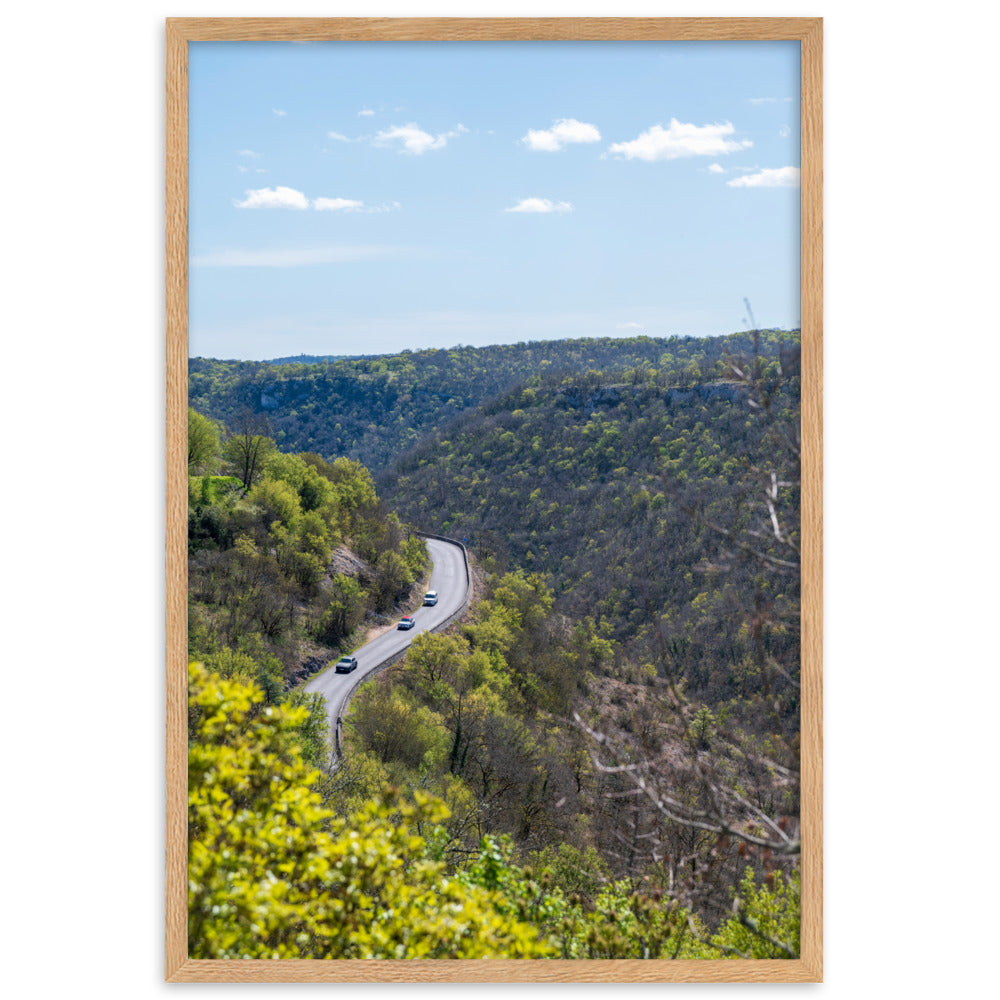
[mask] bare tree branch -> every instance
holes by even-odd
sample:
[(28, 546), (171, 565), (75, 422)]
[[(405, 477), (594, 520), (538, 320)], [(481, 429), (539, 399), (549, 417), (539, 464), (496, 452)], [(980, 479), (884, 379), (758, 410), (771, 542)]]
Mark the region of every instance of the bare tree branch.
[[(705, 769), (696, 767), (695, 772), (710, 808), (701, 809), (686, 805), (663, 791), (642, 772), (650, 769), (647, 761), (643, 765), (618, 763), (616, 757), (618, 752), (611, 744), (606, 735), (588, 727), (576, 713), (575, 721), (594, 742), (605, 749), (616, 762), (609, 765), (604, 763), (597, 754), (592, 754), (593, 764), (598, 771), (608, 774), (623, 774), (633, 782), (637, 791), (642, 793), (662, 816), (675, 823), (721, 836), (731, 837), (758, 848), (769, 850), (780, 855), (799, 855), (801, 848), (800, 839), (790, 837), (742, 796), (713, 779)], [(727, 805), (737, 806), (750, 813), (763, 825), (773, 829), (777, 835), (772, 838), (760, 835), (747, 828), (749, 821), (734, 822), (731, 815), (739, 810), (726, 808)], [(623, 793), (607, 793), (618, 798)]]

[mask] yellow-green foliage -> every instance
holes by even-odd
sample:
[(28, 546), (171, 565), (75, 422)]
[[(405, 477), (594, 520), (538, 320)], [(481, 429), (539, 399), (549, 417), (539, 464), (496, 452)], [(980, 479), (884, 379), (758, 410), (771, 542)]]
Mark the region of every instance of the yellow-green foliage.
[(762, 959), (790, 958), (799, 956), (801, 912), (801, 880), (799, 871), (795, 870), (785, 879), (780, 871), (774, 871), (760, 886), (756, 882), (752, 870), (748, 866), (738, 890), (735, 915), (726, 922), (712, 938), (713, 943), (726, 952), (728, 956)]
[(536, 877), (532, 870), (519, 868), (511, 862), (511, 843), (508, 837), (494, 838), (486, 837), (480, 855), (463, 876), (471, 882), (498, 891), (506, 911), (538, 926), (561, 957), (574, 959), (715, 958), (719, 954), (705, 942), (706, 930), (700, 922), (675, 903), (632, 892), (627, 881), (608, 883), (597, 893), (592, 906), (581, 905), (580, 897), (572, 893), (568, 898), (557, 883), (558, 876), (545, 866)]
[[(485, 837), (477, 860), (452, 873), (442, 860), (450, 835), (440, 826), (450, 815), (445, 803), (417, 791), (409, 801), (389, 792), (361, 803), (385, 778), (374, 758), (359, 758), (354, 773), (341, 776), (355, 788), (357, 811), (341, 816), (324, 806), (317, 788), (320, 775), (304, 763), (300, 748), (307, 734), (308, 711), (302, 707), (265, 705), (259, 688), (209, 673), (199, 664), (190, 665), (189, 832), (189, 952), (195, 958), (650, 958), (789, 957), (798, 953), (799, 881), (796, 873), (786, 882), (777, 874), (758, 887), (749, 870), (740, 888), (735, 914), (714, 935), (674, 901), (633, 893), (627, 882), (604, 882), (601, 864), (589, 861), (597, 881), (583, 890), (592, 903), (563, 890), (568, 878), (555, 857), (537, 856), (538, 874), (513, 864), (511, 839)], [(468, 788), (454, 778), (447, 793), (454, 809), (469, 809)]]
[(447, 875), (416, 830), (422, 824), (435, 825), (448, 816), (442, 803), (417, 793), (411, 803), (380, 797), (349, 818), (340, 818), (324, 807), (314, 787), (320, 775), (302, 763), (297, 734), (307, 714), (301, 708), (264, 707), (259, 689), (212, 675), (196, 663), (189, 671), (191, 740), (189, 755), (189, 952), (194, 958), (442, 958), (543, 957), (555, 953), (534, 928), (503, 908), (497, 892)]
[(213, 421), (189, 407), (188, 412), (188, 468), (190, 473), (209, 470), (217, 463), (221, 447), (219, 428)]

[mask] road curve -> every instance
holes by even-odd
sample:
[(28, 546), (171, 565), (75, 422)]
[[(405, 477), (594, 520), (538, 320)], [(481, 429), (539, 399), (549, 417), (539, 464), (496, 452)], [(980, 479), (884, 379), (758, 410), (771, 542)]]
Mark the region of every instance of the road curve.
[(304, 688), (308, 692), (321, 694), (327, 702), (331, 728), (339, 748), (338, 721), (342, 716), (345, 704), (351, 692), (364, 677), (390, 658), (404, 650), (417, 635), (441, 626), (465, 604), (469, 594), (469, 586), (464, 553), (461, 546), (439, 539), (427, 538), (426, 542), (432, 565), (432, 570), (428, 589), (437, 591), (439, 596), (438, 605), (431, 607), (419, 607), (412, 613), (417, 623), (413, 629), (403, 631), (393, 628), (351, 653), (358, 658), (358, 668), (350, 674), (337, 674), (332, 665), (308, 681)]

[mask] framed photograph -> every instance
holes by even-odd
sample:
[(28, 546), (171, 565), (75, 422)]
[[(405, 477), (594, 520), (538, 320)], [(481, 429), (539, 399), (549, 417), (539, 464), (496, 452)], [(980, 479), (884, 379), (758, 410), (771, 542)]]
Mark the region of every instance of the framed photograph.
[(166, 980), (173, 982), (819, 982), (822, 977), (822, 26), (821, 18), (205, 19), (166, 20), (167, 589)]

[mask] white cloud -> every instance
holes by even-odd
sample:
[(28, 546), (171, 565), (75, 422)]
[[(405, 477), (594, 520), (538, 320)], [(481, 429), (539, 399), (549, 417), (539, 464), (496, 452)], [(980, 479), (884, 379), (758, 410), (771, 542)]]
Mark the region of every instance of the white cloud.
[(400, 151), (414, 155), (420, 155), (427, 151), (443, 148), (449, 139), (469, 130), (459, 123), (454, 130), (434, 136), (422, 130), (414, 123), (409, 123), (404, 126), (393, 126), (376, 134), (373, 143), (378, 146), (388, 146), (396, 143), (400, 143)]
[(358, 211), (364, 209), (364, 201), (341, 198), (318, 197), (312, 201), (312, 207), (319, 211)]
[(550, 130), (530, 130), (520, 141), (531, 149), (538, 151), (558, 151), (573, 143), (590, 143), (600, 141), (601, 137), (599, 131), (595, 125), (578, 121), (574, 119), (558, 119)]
[(737, 178), (727, 181), (727, 186), (736, 187), (799, 187), (800, 181), (800, 170), (796, 167), (787, 166), (780, 168), (766, 168), (755, 174)]
[(302, 192), (286, 187), (278, 186), (272, 189), (266, 188), (245, 191), (246, 198), (242, 202), (234, 200), (234, 205), (239, 208), (283, 208), (306, 209), (309, 205), (308, 199)]
[(571, 212), (573, 208), (572, 204), (567, 202), (553, 202), (548, 199), (532, 197), (523, 199), (514, 206), (503, 210), (509, 213), (560, 213)]
[(725, 173), (725, 169), (719, 163), (713, 163), (708, 166), (708, 171), (712, 173), (719, 174)]
[(749, 98), (749, 102), (753, 105), (759, 105), (767, 103), (773, 103), (777, 101), (777, 98), (773, 97), (759, 97), (755, 98)]
[(248, 149), (238, 150), (237, 156), (252, 158), (256, 159), (261, 157), (261, 153)]
[(791, 134), (791, 130), (789, 126), (782, 126), (779, 130), (779, 136), (782, 138), (788, 138)]
[(617, 323), (615, 328), (619, 330), (640, 330), (644, 329), (643, 325), (635, 322), (628, 322), (624, 323)]
[(245, 166), (241, 165), (237, 165), (237, 170), (242, 173), (245, 173), (249, 171), (249, 168)]
[(242, 201), (234, 200), (234, 205), (239, 208), (290, 208), (302, 210), (311, 208), (315, 211), (381, 213), (398, 210), (401, 206), (398, 201), (390, 202), (375, 206), (367, 206), (361, 200), (338, 197), (320, 197), (310, 200), (304, 193), (291, 188), (278, 186), (273, 189), (267, 188), (245, 191), (246, 198)]
[(736, 140), (729, 138), (736, 130), (730, 122), (700, 126), (671, 119), (669, 129), (656, 124), (638, 136), (635, 140), (614, 144), (608, 149), (608, 153), (630, 159), (640, 159), (646, 161), (666, 160), (694, 156), (714, 156), (726, 154), (753, 146), (751, 140)]
[(279, 117), (283, 117), (287, 116), (287, 112), (283, 110), (279, 109), (271, 108), (274, 115)]
[(395, 256), (400, 252), (399, 248), (380, 246), (327, 246), (299, 249), (224, 250), (193, 256), (190, 263), (194, 267), (260, 267), (283, 268), (379, 259)]
[(372, 116), (376, 113), (374, 110), (366, 109), (362, 109), (357, 113), (359, 117), (368, 116)]
[(328, 132), (328, 137), (337, 141), (348, 143), (354, 141), (348, 137), (339, 133), (332, 131)]

